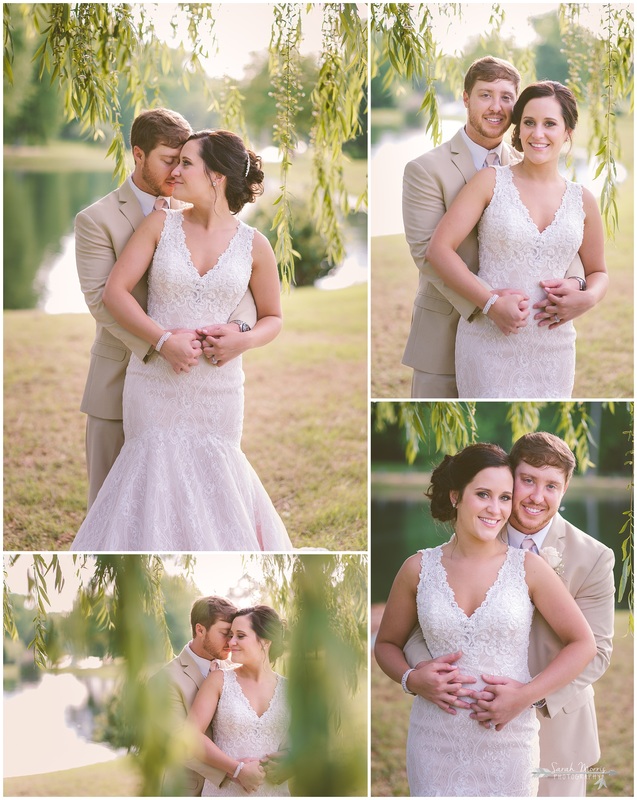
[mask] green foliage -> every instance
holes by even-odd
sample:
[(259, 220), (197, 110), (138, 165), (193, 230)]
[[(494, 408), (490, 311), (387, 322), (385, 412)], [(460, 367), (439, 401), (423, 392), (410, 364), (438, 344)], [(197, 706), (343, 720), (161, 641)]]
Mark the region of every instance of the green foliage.
[(365, 761), (366, 743), (359, 730), (357, 746), (345, 745), (338, 735), (341, 725), (345, 725), (343, 710), (346, 706), (346, 696), (357, 691), (360, 674), (367, 661), (367, 560), (365, 556), (328, 555), (317, 554), (309, 556), (265, 556), (258, 558), (263, 568), (266, 587), (274, 605), (288, 609), (291, 637), (288, 676), (292, 718), (289, 736), (290, 746), (289, 763), (294, 776), (294, 793), (301, 796), (346, 796), (364, 793), (366, 777)]
[[(629, 616), (629, 625), (631, 633), (634, 633), (634, 576), (633, 572), (634, 540), (634, 479), (630, 485), (630, 508), (624, 512), (626, 520), (618, 535), (623, 536), (622, 543), (622, 571), (618, 593), (618, 601), (627, 593), (629, 608), (631, 612)], [(625, 433), (630, 446), (626, 454), (626, 465), (634, 467), (634, 429), (632, 425)]]
[[(323, 30), (319, 72), (311, 97), (315, 122), (311, 136), (313, 148), (314, 188), (311, 198), (311, 208), (319, 229), (326, 243), (327, 258), (332, 266), (345, 258), (345, 250), (339, 217), (350, 213), (348, 193), (343, 176), (343, 149), (345, 144), (356, 137), (361, 129), (359, 111), (366, 99), (367, 73), (366, 60), (360, 55), (367, 52), (367, 35), (355, 7), (348, 4), (326, 4), (323, 13)], [(356, 208), (366, 204), (366, 190), (358, 199)]]
[[(309, 204), (295, 198), (291, 198), (288, 204), (288, 222), (293, 239), (297, 258), (295, 265), (294, 282), (297, 287), (314, 285), (315, 280), (327, 274), (330, 268), (327, 258), (327, 249), (326, 244), (317, 227), (315, 218), (311, 214)], [(273, 247), (276, 243), (277, 233), (273, 223), (272, 209), (260, 205), (251, 220), (251, 224), (265, 233)]]
[(294, 277), (294, 258), (299, 256), (292, 246), (291, 223), (291, 203), (287, 180), (293, 157), (298, 142), (295, 119), (304, 95), (300, 77), (301, 7), (297, 5), (277, 4), (274, 8), (274, 22), (269, 50), (270, 56), (270, 73), (272, 78), (273, 94), (276, 102), (277, 116), (273, 131), (273, 138), (281, 156), (280, 177), (280, 193), (274, 203), (278, 208), (273, 219), (272, 228), (277, 234), (274, 250), (285, 289)]

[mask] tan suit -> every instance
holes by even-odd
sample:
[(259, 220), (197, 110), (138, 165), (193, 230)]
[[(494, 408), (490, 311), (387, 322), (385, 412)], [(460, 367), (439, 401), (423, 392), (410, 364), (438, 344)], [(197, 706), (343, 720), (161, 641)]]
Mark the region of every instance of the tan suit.
[[(476, 173), (472, 157), (460, 130), (450, 140), (409, 162), (404, 170), (402, 207), (405, 233), (412, 257), (419, 270), (419, 282), (412, 315), (411, 328), (402, 363), (425, 375), (418, 375), (418, 390), (415, 383), (412, 397), (458, 397), (455, 381), (455, 343), (457, 324), (461, 315), (467, 320), (476, 310), (476, 306), (447, 287), (426, 259), (425, 253), (434, 230), (460, 191)], [(456, 251), (474, 275), (478, 270), (477, 226), (462, 243)], [(505, 144), (502, 148), (501, 164), (505, 165), (519, 161), (522, 155)], [(584, 276), (581, 260), (577, 257), (568, 273)]]
[[(563, 565), (562, 580), (584, 614), (594, 634), (598, 652), (593, 660), (574, 681), (546, 698), (546, 707), (539, 710), (541, 767), (552, 770), (556, 766), (577, 771), (596, 763), (600, 757), (600, 752), (592, 684), (602, 676), (608, 667), (612, 650), (615, 587), (613, 577), (614, 555), (612, 550), (574, 526), (556, 513), (542, 548), (553, 547), (561, 554)], [(561, 642), (537, 610), (532, 623), (529, 650), (529, 671), (534, 677), (553, 660), (562, 647)], [(405, 646), (405, 656), (410, 666), (431, 658), (418, 627), (412, 634)], [(539, 796), (567, 796), (578, 782), (573, 780), (545, 779), (540, 781)]]
[[(158, 682), (168, 678), (168, 691), (170, 700), (171, 726), (182, 726), (193, 703), (198, 691), (205, 679), (186, 645), (179, 655), (163, 667), (153, 680)], [(212, 767), (197, 759), (192, 759), (187, 762), (187, 767), (182, 770), (179, 778), (188, 796), (200, 796), (206, 778), (219, 787), (227, 775), (224, 771)], [(205, 733), (212, 739), (212, 731), (210, 726)]]
[[(148, 343), (130, 333), (116, 322), (103, 304), (102, 295), (108, 276), (132, 234), (145, 218), (140, 205), (128, 181), (78, 214), (75, 221), (75, 244), (78, 275), (88, 308), (96, 321), (96, 335), (91, 351), (90, 367), (80, 410), (87, 414), (87, 463), (89, 478), (89, 507), (95, 498), (123, 443), (122, 400), (125, 372), (132, 350), (141, 361), (154, 351)], [(244, 320), (252, 327), (256, 321), (256, 308), (249, 290), (231, 318)], [(147, 280), (145, 276), (135, 287), (133, 294), (142, 307), (146, 310), (147, 294)], [(172, 200), (173, 207), (181, 205)]]

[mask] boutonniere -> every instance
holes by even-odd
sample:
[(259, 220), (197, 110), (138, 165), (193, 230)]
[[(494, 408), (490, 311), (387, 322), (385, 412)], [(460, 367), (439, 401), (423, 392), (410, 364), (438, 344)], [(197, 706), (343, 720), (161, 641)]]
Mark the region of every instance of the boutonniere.
[(564, 567), (561, 555), (557, 549), (553, 547), (540, 548), (540, 554), (552, 569), (560, 576), (562, 576), (564, 571)]

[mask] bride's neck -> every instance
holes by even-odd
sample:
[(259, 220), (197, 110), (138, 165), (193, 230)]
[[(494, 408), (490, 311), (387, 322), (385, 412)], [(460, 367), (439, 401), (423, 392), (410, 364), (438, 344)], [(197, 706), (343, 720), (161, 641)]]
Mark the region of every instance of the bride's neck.
[(267, 660), (266, 662), (257, 664), (243, 664), (237, 668), (237, 673), (242, 677), (248, 678), (257, 682), (272, 674), (273, 670), (271, 665)]

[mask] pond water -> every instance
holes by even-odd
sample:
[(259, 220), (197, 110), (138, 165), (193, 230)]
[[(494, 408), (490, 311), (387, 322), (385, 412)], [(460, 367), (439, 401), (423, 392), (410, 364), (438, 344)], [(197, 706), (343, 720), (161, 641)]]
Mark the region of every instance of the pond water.
[(4, 693), (4, 719), (3, 758), (5, 778), (64, 770), (112, 760), (123, 754), (123, 750), (116, 751), (108, 746), (90, 741), (95, 703), (113, 691), (113, 682), (94, 677), (79, 678), (69, 673), (61, 674), (45, 673), (39, 683), (26, 683)]
[[(3, 257), (4, 309), (42, 309), (48, 313), (88, 313), (76, 272), (73, 225), (77, 213), (116, 187), (109, 172), (35, 172), (4, 169)], [(329, 290), (367, 282), (367, 235), (365, 214), (352, 215), (345, 227), (347, 255), (345, 262), (320, 281), (319, 288)], [(248, 221), (250, 206), (242, 216)]]
[[(450, 538), (451, 531), (447, 526), (434, 522), (429, 513), (427, 500), (415, 501), (392, 499), (382, 500), (374, 496), (372, 488), (371, 516), (371, 602), (385, 602), (394, 578), (404, 560), (422, 548), (439, 546)], [(615, 556), (615, 586), (619, 586), (621, 571), (621, 538), (618, 533), (626, 519), (623, 514), (627, 509), (629, 501), (626, 491), (609, 491), (602, 500), (592, 492), (573, 492), (573, 496), (565, 495), (560, 513), (570, 522), (613, 549)], [(626, 596), (618, 607), (627, 608)]]

